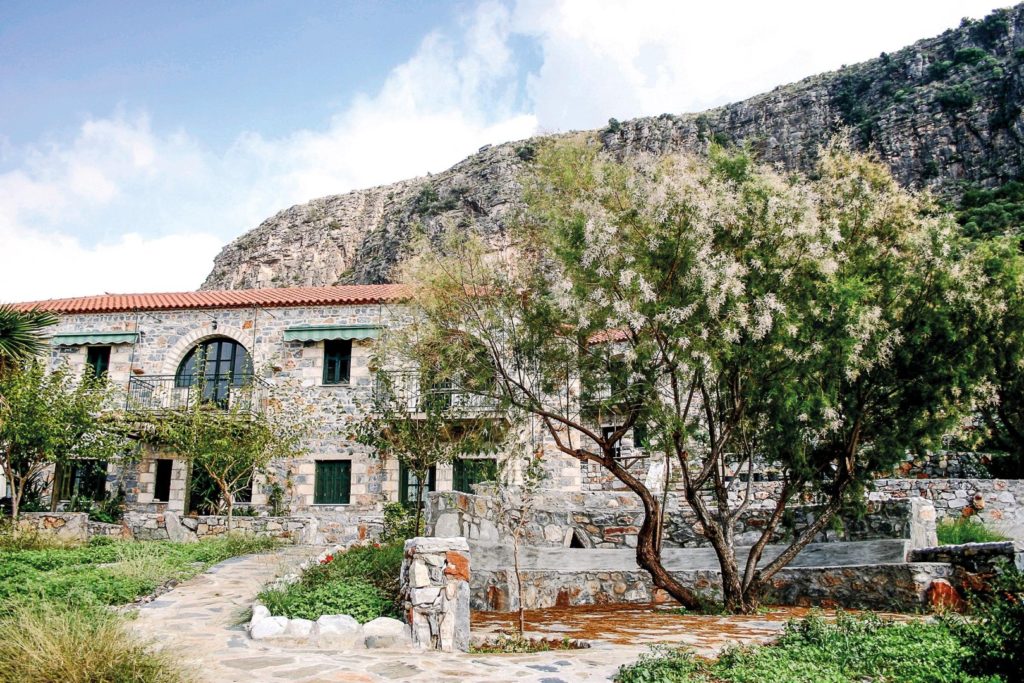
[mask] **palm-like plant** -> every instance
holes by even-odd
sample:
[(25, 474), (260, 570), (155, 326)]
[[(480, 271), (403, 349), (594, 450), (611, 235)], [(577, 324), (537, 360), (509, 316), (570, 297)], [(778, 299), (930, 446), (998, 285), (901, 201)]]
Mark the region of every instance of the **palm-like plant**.
[(46, 327), (56, 324), (57, 318), (50, 312), (33, 309), (26, 311), (19, 310), (9, 305), (0, 305), (0, 374), (14, 365), (34, 357), (41, 353), (46, 346), (40, 335)]

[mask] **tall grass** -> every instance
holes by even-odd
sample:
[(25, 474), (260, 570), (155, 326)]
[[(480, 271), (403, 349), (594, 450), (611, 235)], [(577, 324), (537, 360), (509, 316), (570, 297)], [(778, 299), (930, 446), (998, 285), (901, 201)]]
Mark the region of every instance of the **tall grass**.
[(190, 673), (183, 670), (170, 654), (152, 649), (149, 643), (143, 642), (127, 629), (122, 618), (102, 608), (91, 608), (52, 602), (23, 602), (8, 604), (5, 613), (0, 618), (0, 683), (184, 683), (193, 679)]
[(1010, 540), (1006, 536), (985, 526), (983, 522), (974, 517), (962, 517), (954, 519), (946, 519), (939, 522), (936, 527), (938, 540), (940, 545), (956, 545), (968, 543), (996, 542)]

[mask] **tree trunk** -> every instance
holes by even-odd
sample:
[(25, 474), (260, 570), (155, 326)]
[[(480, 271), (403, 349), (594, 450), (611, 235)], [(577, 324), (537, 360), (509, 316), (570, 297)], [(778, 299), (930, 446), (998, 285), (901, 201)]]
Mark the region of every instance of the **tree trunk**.
[(229, 494), (225, 494), (225, 498), (227, 505), (227, 530), (229, 534), (232, 530), (233, 510), (234, 499), (233, 501), (233, 495)]
[(523, 594), (522, 579), (520, 570), (519, 553), (519, 545), (521, 528), (517, 528), (513, 535), (513, 550), (514, 570), (517, 584), (518, 604), (518, 634), (522, 638), (525, 630), (525, 609), (523, 599)]
[(424, 484), (423, 481), (423, 477), (417, 473), (416, 501), (415, 526), (415, 535), (420, 536), (420, 528), (422, 512), (422, 501)]
[(11, 484), (12, 494), (11, 498), (12, 504), (12, 520), (17, 521), (19, 516), (20, 504), (22, 493), (21, 489), (18, 488), (12, 480)]

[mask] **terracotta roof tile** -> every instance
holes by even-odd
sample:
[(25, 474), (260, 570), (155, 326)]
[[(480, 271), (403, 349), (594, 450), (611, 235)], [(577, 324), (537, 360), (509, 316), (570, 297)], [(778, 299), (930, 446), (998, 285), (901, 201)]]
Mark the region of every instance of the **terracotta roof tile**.
[(364, 285), (225, 290), (209, 290), (169, 293), (113, 294), (17, 303), (12, 306), (20, 310), (38, 309), (58, 313), (103, 313), (142, 310), (146, 311), (165, 310), (264, 307), (290, 307), (320, 305), (352, 305), (394, 302), (409, 298), (409, 289), (405, 285)]

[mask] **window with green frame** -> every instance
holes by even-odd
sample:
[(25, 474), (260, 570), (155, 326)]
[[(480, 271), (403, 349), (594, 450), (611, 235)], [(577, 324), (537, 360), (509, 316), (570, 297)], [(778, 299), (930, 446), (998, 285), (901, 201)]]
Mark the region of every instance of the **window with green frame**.
[(93, 377), (103, 377), (108, 371), (110, 362), (111, 350), (111, 346), (91, 346), (87, 348), (87, 365), (91, 367), (93, 372)]
[(317, 460), (315, 466), (314, 504), (348, 504), (350, 500), (351, 476), (351, 460)]
[(58, 494), (58, 500), (69, 500), (74, 497), (96, 501), (103, 501), (106, 497), (107, 461), (88, 459), (82, 459), (58, 465), (56, 475)]
[[(402, 504), (406, 505), (415, 504), (417, 493), (418, 479), (416, 473), (412, 471), (404, 464), (400, 464), (399, 477), (399, 500)], [(427, 492), (436, 491), (436, 467), (431, 466), (428, 471), (427, 481), (423, 491), (424, 500)], [(425, 501), (420, 501), (421, 505)]]
[(341, 384), (348, 384), (350, 379), (352, 340), (345, 339), (343, 340), (325, 340), (324, 348), (323, 385)]
[(453, 490), (473, 494), (472, 485), (487, 482), (496, 481), (498, 473), (497, 460), (492, 458), (482, 459), (456, 459), (453, 468)]

